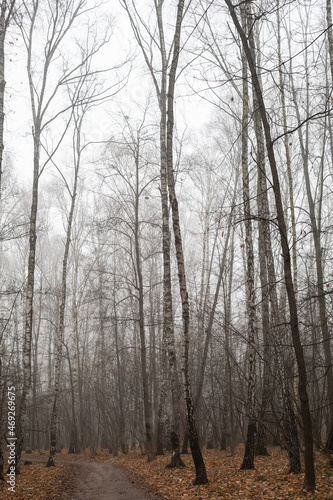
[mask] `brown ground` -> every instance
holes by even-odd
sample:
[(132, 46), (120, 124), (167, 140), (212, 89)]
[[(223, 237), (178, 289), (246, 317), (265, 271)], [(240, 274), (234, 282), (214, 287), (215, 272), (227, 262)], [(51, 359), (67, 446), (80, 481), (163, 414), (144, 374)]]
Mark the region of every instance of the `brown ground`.
[[(18, 476), (15, 494), (8, 492), (8, 484), (0, 485), (0, 500), (133, 500), (263, 500), (333, 500), (333, 469), (327, 457), (316, 451), (316, 468), (317, 490), (313, 493), (307, 493), (302, 490), (304, 474), (292, 475), (288, 474), (288, 459), (285, 451), (278, 448), (271, 448), (269, 457), (255, 457), (256, 470), (243, 471), (239, 469), (244, 453), (244, 448), (240, 445), (234, 455), (224, 451), (203, 450), (209, 481), (208, 485), (192, 486), (195, 473), (192, 459), (189, 454), (182, 457), (186, 465), (185, 469), (165, 469), (170, 460), (169, 453), (147, 464), (147, 457), (142, 455), (138, 451), (116, 457), (111, 456), (107, 450), (88, 449), (78, 455), (69, 455), (67, 449), (56, 455), (56, 467), (45, 468), (48, 452), (22, 454), (22, 474)], [(24, 465), (25, 460), (31, 461), (32, 465)]]
[[(76, 461), (74, 455), (58, 454), (56, 458), (56, 467), (46, 468), (47, 455), (34, 453), (28, 455), (24, 453), (22, 457), (21, 474), (16, 477), (15, 493), (9, 492), (7, 483), (0, 484), (0, 500), (7, 500), (111, 500), (166, 500), (162, 496), (149, 490), (140, 479), (136, 478), (129, 472), (124, 470), (121, 466), (117, 465), (112, 457), (80, 455)], [(27, 459), (31, 464), (23, 465)]]
[(186, 465), (186, 469), (165, 469), (166, 465), (170, 462), (169, 453), (147, 464), (147, 457), (131, 453), (119, 456), (117, 460), (121, 465), (144, 481), (147, 487), (160, 493), (168, 500), (270, 500), (333, 500), (333, 469), (330, 465), (327, 458), (320, 453), (316, 452), (316, 475), (317, 491), (313, 493), (307, 493), (302, 490), (304, 479), (304, 464), (302, 473), (295, 475), (289, 473), (287, 453), (279, 448), (273, 448), (269, 450), (271, 456), (255, 458), (255, 470), (240, 470), (245, 448), (240, 445), (233, 456), (229, 451), (202, 450), (206, 466), (209, 481), (208, 485), (195, 486), (191, 484), (195, 476), (195, 472), (191, 455), (182, 455), (182, 459)]
[(110, 463), (84, 462), (76, 462), (77, 472), (69, 484), (70, 488), (63, 497), (64, 500), (154, 500), (163, 500), (162, 497), (150, 492), (141, 486), (127, 473), (118, 466)]

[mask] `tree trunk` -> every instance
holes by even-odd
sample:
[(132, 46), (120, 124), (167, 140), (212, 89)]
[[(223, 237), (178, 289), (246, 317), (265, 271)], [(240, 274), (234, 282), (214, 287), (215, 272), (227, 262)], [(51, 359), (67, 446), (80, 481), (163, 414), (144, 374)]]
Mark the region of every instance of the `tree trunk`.
[(180, 446), (179, 442), (180, 426), (180, 393), (179, 388), (173, 316), (171, 277), (170, 239), (169, 218), (167, 165), (166, 134), (167, 111), (166, 113), (167, 97), (166, 93), (168, 64), (165, 44), (162, 9), (164, 0), (160, 0), (155, 4), (159, 33), (162, 69), (161, 80), (161, 86), (159, 94), (159, 104), (161, 116), (160, 121), (160, 171), (161, 193), (162, 215), (162, 236), (163, 260), (163, 336), (166, 340), (166, 344), (168, 356), (171, 387), (172, 413), (171, 418), (171, 432), (170, 436), (171, 452), (171, 460), (168, 467), (174, 467), (185, 466), (180, 456)]
[(280, 9), (279, 0), (277, 2), (277, 26), (278, 46), (279, 78), (283, 121), (284, 143), (286, 158), (287, 175), (288, 183), (289, 197), (291, 221), (292, 237), (292, 251), (293, 273), (293, 278), (295, 293), (297, 299), (298, 285), (297, 255), (296, 219), (295, 214), (294, 194), (290, 152), (288, 130), (287, 115), (285, 97), (285, 87), (282, 69), (283, 65), (281, 50), (281, 39), (280, 16)]
[(147, 369), (146, 347), (145, 332), (144, 303), (144, 296), (143, 281), (141, 263), (140, 240), (139, 213), (139, 171), (140, 145), (138, 142), (135, 157), (136, 176), (135, 213), (135, 226), (134, 230), (135, 244), (135, 254), (137, 281), (137, 285), (139, 306), (139, 323), (140, 349), (142, 380), (144, 405), (146, 450), (148, 461), (154, 460), (154, 450), (152, 434), (151, 403), (149, 399), (149, 389)]
[(331, 0), (326, 0), (326, 8), (327, 30), (328, 43), (329, 51), (329, 56), (331, 75), (331, 84), (333, 84), (333, 38), (332, 17), (332, 9)]
[[(127, 450), (126, 442), (125, 441), (126, 423), (124, 409), (124, 404), (123, 400), (124, 396), (124, 390), (122, 381), (123, 379), (123, 375), (121, 371), (120, 349), (119, 346), (119, 333), (117, 312), (116, 305), (116, 301), (114, 300), (114, 322), (115, 344), (116, 352), (117, 374), (118, 384), (117, 384), (119, 407), (119, 438), (121, 453), (125, 454)], [(114, 292), (116, 288), (116, 284), (114, 279)]]
[[(272, 365), (272, 345), (274, 336), (272, 334), (272, 324), (270, 323), (269, 298), (270, 294), (269, 279), (269, 260), (271, 260), (271, 265), (275, 266), (271, 254), (271, 246), (269, 222), (270, 214), (268, 201), (265, 162), (265, 144), (263, 131), (256, 94), (252, 87), (253, 97), (254, 129), (256, 138), (257, 148), (256, 158), (258, 177), (257, 195), (258, 213), (258, 241), (261, 295), (262, 324), (263, 346), (263, 362), (262, 393), (261, 404), (259, 413), (258, 432), (256, 447), (256, 454), (265, 456), (269, 455), (267, 448), (266, 423), (266, 415), (268, 404), (271, 399), (272, 389), (272, 378), (271, 374), (274, 369)], [(249, 36), (253, 59), (258, 53), (258, 65), (260, 65), (260, 58), (259, 35), (257, 32), (257, 53), (254, 49), (254, 39), (253, 28)], [(275, 280), (275, 270), (272, 274)], [(273, 288), (276, 285), (272, 283)]]
[[(245, 53), (243, 48), (242, 53), (242, 71), (243, 93), (242, 135), (242, 187), (244, 208), (245, 230), (246, 266), (246, 299), (248, 322), (248, 388), (247, 411), (248, 425), (245, 452), (242, 464), (240, 469), (254, 469), (254, 462), (256, 438), (257, 434), (255, 412), (255, 378), (256, 364), (255, 355), (256, 351), (255, 340), (255, 320), (254, 269), (253, 239), (252, 232), (248, 162), (248, 134), (249, 112), (249, 100), (248, 79), (247, 62)], [(247, 33), (247, 15), (244, 7), (242, 10), (242, 18), (243, 30)]]
[(298, 389), (300, 398), (304, 437), (304, 446), (305, 472), (304, 489), (311, 491), (315, 491), (315, 478), (313, 448), (313, 439), (312, 424), (309, 403), (307, 388), (307, 375), (303, 349), (300, 337), (297, 308), (295, 292), (293, 284), (291, 265), (291, 259), (287, 231), (282, 203), (279, 174), (278, 173), (270, 127), (268, 119), (265, 105), (254, 61), (249, 47), (247, 38), (240, 24), (233, 6), (230, 0), (225, 0), (236, 28), (239, 34), (247, 59), (251, 73), (252, 81), (257, 97), (265, 135), (266, 146), (272, 175), (277, 213), (277, 219), (281, 242), (284, 264), (285, 281), (288, 299), (292, 336), (298, 370), (299, 380)]
[[(264, 135), (260, 117), (258, 101), (255, 92), (253, 92), (255, 130), (257, 139), (258, 151), (257, 159), (258, 169), (258, 201), (259, 223), (259, 240), (260, 278), (264, 290), (266, 281), (266, 291), (262, 298), (263, 310), (262, 314), (264, 335), (264, 358), (263, 393), (258, 432), (257, 447), (256, 453), (265, 455), (269, 454), (265, 445), (265, 428), (264, 424), (266, 407), (271, 397), (271, 385), (269, 381), (270, 375), (274, 367), (270, 362), (273, 352), (268, 346), (273, 344), (275, 338), (280, 339), (280, 344), (288, 345), (285, 329), (277, 326), (279, 322), (279, 309), (276, 288), (276, 276), (269, 224), (270, 214), (267, 190), (266, 170), (264, 158)], [(300, 471), (301, 467), (299, 453), (299, 446), (296, 417), (294, 411), (289, 411), (292, 406), (290, 392), (287, 387), (286, 374), (286, 366), (283, 360), (283, 355), (280, 351), (280, 346), (276, 345), (277, 354), (276, 358), (278, 373), (282, 385), (283, 417), (285, 423), (284, 428), (290, 467), (290, 471), (296, 473)], [(265, 328), (267, 310), (265, 302), (267, 298), (266, 293), (269, 297), (271, 306), (270, 310), (271, 314), (270, 323)], [(267, 273), (266, 277), (262, 276), (263, 263), (266, 263)], [(297, 269), (294, 265), (294, 276), (297, 276)], [(249, 41), (254, 44), (252, 35)], [(252, 46), (252, 54), (254, 58), (254, 51)]]
[(225, 376), (228, 383), (229, 406), (230, 418), (230, 452), (233, 456), (236, 446), (235, 424), (234, 407), (233, 378), (231, 363), (231, 326), (232, 304), (232, 289), (234, 265), (234, 240), (235, 230), (233, 226), (232, 233), (232, 238), (230, 248), (230, 259), (229, 266), (230, 266), (228, 279), (227, 294), (224, 300), (225, 306), (225, 343), (226, 367), (226, 372)]
[(173, 169), (173, 138), (174, 116), (174, 94), (175, 84), (180, 48), (180, 41), (181, 27), (183, 16), (184, 0), (180, 0), (177, 9), (177, 18), (174, 39), (174, 48), (172, 58), (172, 62), (169, 75), (168, 96), (167, 145), (167, 161), (168, 183), (170, 204), (172, 209), (172, 216), (178, 273), (182, 310), (183, 333), (182, 350), (182, 374), (186, 407), (188, 420), (189, 436), (192, 455), (196, 471), (196, 478), (193, 484), (203, 484), (208, 482), (206, 470), (199, 443), (197, 430), (195, 422), (194, 409), (189, 376), (189, 352), (190, 330), (190, 317), (188, 293), (185, 272), (183, 248), (181, 234), (178, 204), (175, 189), (175, 183)]
[[(54, 396), (50, 428), (50, 452), (46, 467), (55, 466), (55, 457), (57, 449), (57, 430), (58, 408), (60, 385), (60, 379), (62, 355), (62, 346), (65, 323), (65, 313), (67, 294), (67, 269), (71, 240), (72, 227), (77, 193), (77, 187), (80, 162), (80, 149), (79, 147), (77, 162), (75, 165), (75, 173), (73, 190), (71, 194), (71, 204), (68, 219), (65, 247), (63, 260), (62, 273), (61, 300), (59, 314), (59, 323), (56, 336), (56, 341), (55, 356), (56, 354), (55, 369)], [(76, 441), (76, 434), (72, 436), (72, 440)], [(80, 133), (77, 129), (75, 132), (78, 134)], [(72, 422), (72, 426), (76, 424)]]
[(284, 427), (285, 439), (289, 460), (289, 473), (297, 474), (301, 472), (301, 466), (299, 449), (300, 449), (298, 437), (297, 424), (296, 417), (294, 411), (290, 393), (288, 389), (284, 388), (283, 394), (284, 400), (284, 414), (283, 423)]
[(39, 172), (40, 140), (40, 127), (38, 122), (33, 133), (34, 145), (34, 169), (32, 195), (32, 201), (30, 217), (29, 240), (28, 272), (24, 318), (24, 332), (23, 355), (23, 388), (20, 405), (17, 417), (17, 433), (15, 467), (15, 474), (20, 474), (20, 460), (23, 449), (24, 431), (29, 393), (31, 386), (31, 349), (32, 337), (33, 315), (33, 305), (35, 272), (36, 250), (37, 229), (36, 231), (37, 220), (38, 198)]
[[(330, 335), (328, 325), (324, 284), (324, 275), (322, 257), (321, 224), (321, 200), (318, 205), (319, 210), (316, 215), (315, 201), (312, 193), (308, 162), (309, 154), (309, 121), (305, 125), (305, 143), (302, 135), (302, 131), (300, 127), (298, 132), (303, 163), (303, 167), (310, 218), (310, 222), (312, 231), (315, 250), (315, 258), (317, 278), (317, 297), (319, 309), (320, 326), (322, 334), (322, 343), (326, 368), (328, 405), (330, 414), (330, 427), (333, 431), (333, 382), (332, 355)], [(301, 120), (295, 87), (292, 81), (292, 87), (296, 113), (299, 125)], [(333, 452), (333, 432), (330, 431), (326, 444), (329, 451)], [(309, 91), (307, 86), (306, 96), (307, 114), (309, 114)]]
[[(3, 470), (4, 466), (4, 455), (2, 445), (2, 438), (4, 427), (5, 421), (4, 423), (2, 413), (1, 411), (0, 420), (0, 430), (1, 434), (0, 445), (0, 481), (5, 481)], [(0, 380), (4, 380), (2, 378), (2, 355), (0, 355)], [(2, 404), (2, 400), (1, 399), (0, 404)], [(4, 395), (4, 390), (3, 393)]]
[(161, 375), (161, 379), (160, 398), (158, 410), (157, 427), (156, 453), (156, 455), (164, 455), (163, 444), (163, 434), (165, 426), (164, 418), (165, 409), (165, 405), (167, 397), (167, 372), (166, 374), (167, 363), (166, 340), (163, 332), (160, 369)]
[(259, 414), (258, 431), (256, 447), (256, 455), (269, 455), (267, 448), (266, 427), (266, 414), (268, 405), (271, 398), (271, 391), (272, 387), (271, 382), (271, 351), (270, 344), (272, 340), (271, 336), (269, 320), (269, 303), (267, 265), (266, 258), (264, 232), (264, 223), (263, 219), (266, 219), (266, 215), (263, 210), (263, 206), (261, 202), (262, 196), (261, 187), (262, 163), (257, 157), (258, 167), (258, 195), (259, 235), (259, 239), (258, 243), (259, 251), (260, 278), (261, 288), (261, 314), (262, 322), (263, 348), (263, 360), (262, 391), (261, 404)]
[[(233, 210), (236, 198), (237, 188), (237, 179), (236, 177), (233, 196), (231, 203), (232, 208), (230, 212), (228, 221), (224, 247), (220, 263), (218, 279), (216, 285), (213, 302), (210, 310), (208, 322), (206, 330), (203, 326), (202, 334), (206, 333), (203, 346), (203, 350), (198, 378), (198, 385), (194, 403), (194, 407), (197, 408), (199, 404), (202, 392), (208, 353), (214, 322), (215, 314), (217, 308), (221, 285), (226, 267), (227, 252), (229, 248), (229, 241), (232, 228)], [(207, 303), (208, 293), (206, 293), (204, 302)], [(205, 305), (202, 310), (205, 311)], [(203, 319), (205, 315), (203, 311)]]
[(1, 4), (0, 17), (0, 200), (2, 196), (2, 186), (3, 164), (4, 137), (4, 102), (6, 81), (5, 80), (5, 48), (6, 24), (6, 20), (7, 0), (2, 0)]
[[(79, 433), (78, 426), (78, 385), (79, 377), (79, 328), (78, 323), (79, 319), (78, 302), (78, 294), (77, 290), (78, 286), (79, 262), (79, 255), (75, 255), (74, 272), (72, 295), (72, 311), (73, 331), (73, 335), (71, 340), (72, 346), (71, 350), (72, 354), (71, 371), (71, 417), (70, 444), (68, 452), (70, 454), (75, 453), (79, 453), (79, 441), (78, 437)], [(81, 409), (82, 405), (80, 405)]]
[[(3, 163), (4, 137), (4, 94), (6, 82), (5, 81), (5, 41), (6, 27), (5, 16), (7, 5), (7, 1), (3, 0), (1, 4), (0, 19), (0, 201), (2, 197), (2, 185)], [(1, 437), (0, 442), (0, 481), (5, 481), (3, 474), (4, 460), (2, 445), (3, 441)], [(2, 366), (1, 355), (0, 357), (0, 379), (1, 381), (2, 370)], [(0, 431), (2, 437), (2, 420), (0, 417)]]
[[(50, 125), (59, 115), (68, 110), (67, 106), (46, 120), (45, 117), (60, 87), (60, 79), (54, 84), (50, 92), (51, 81), (49, 79), (50, 66), (54, 60), (54, 55), (62, 42), (66, 34), (70, 29), (75, 19), (79, 16), (82, 3), (80, 2), (71, 9), (69, 5), (64, 6), (62, 2), (59, 6), (65, 8), (57, 10), (57, 15), (49, 15), (50, 23), (47, 30), (48, 36), (44, 46), (43, 57), (41, 61), (41, 73), (39, 74), (35, 66), (36, 61), (32, 61), (36, 20), (40, 13), (40, 2), (23, 3), (24, 11), (22, 18), (29, 23), (21, 30), (22, 38), (27, 50), (27, 69), (33, 125), (32, 131), (34, 148), (32, 201), (30, 217), (28, 269), (26, 299), (24, 319), (23, 363), (24, 367), (23, 388), (20, 406), (17, 417), (16, 473), (19, 473), (19, 464), (23, 447), (24, 429), (29, 392), (31, 387), (31, 345), (33, 318), (34, 281), (36, 253), (36, 229), (38, 202), (38, 190), (39, 180), (42, 170), (40, 163), (41, 135), (46, 125)], [(59, 146), (64, 136), (63, 133), (55, 149)], [(36, 73), (38, 77), (38, 82), (34, 80)], [(83, 67), (79, 64), (76, 69)], [(69, 73), (73, 79), (73, 72)], [(50, 91), (47, 97), (46, 91)], [(73, 0), (68, 0), (69, 4)]]

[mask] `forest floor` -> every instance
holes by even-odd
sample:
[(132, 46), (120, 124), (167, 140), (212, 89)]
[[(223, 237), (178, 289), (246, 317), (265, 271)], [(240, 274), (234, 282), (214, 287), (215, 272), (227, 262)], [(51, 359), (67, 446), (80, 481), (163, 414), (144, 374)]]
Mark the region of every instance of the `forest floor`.
[(49, 468), (45, 467), (48, 455), (46, 452), (27, 454), (23, 453), (21, 464), (21, 474), (16, 477), (15, 493), (8, 490), (9, 483), (1, 483), (0, 488), (0, 500), (54, 500), (58, 499), (65, 500), (166, 500), (156, 491), (151, 491), (145, 486), (145, 482), (135, 477), (117, 463), (115, 459), (110, 457), (109, 453), (104, 450), (96, 455), (88, 451), (78, 455), (69, 455), (65, 450), (56, 456), (56, 467)]
[(304, 479), (304, 473), (296, 475), (288, 474), (288, 458), (286, 452), (277, 447), (269, 450), (270, 456), (264, 457), (255, 457), (255, 470), (240, 470), (244, 452), (244, 448), (240, 445), (237, 451), (233, 456), (228, 452), (209, 450), (202, 450), (206, 466), (209, 481), (208, 485), (193, 486), (192, 483), (195, 477), (195, 471), (191, 455), (181, 455), (187, 468), (183, 469), (165, 469), (166, 465), (170, 462), (170, 458), (167, 454), (149, 463), (144, 456), (130, 454), (120, 456), (117, 461), (145, 482), (147, 486), (158, 491), (168, 500), (200, 500), (209, 499), (214, 500), (221, 499), (264, 500), (272, 498), (279, 500), (290, 499), (294, 500), (317, 499), (333, 500), (333, 470), (327, 458), (320, 454), (316, 454), (316, 473), (317, 489), (315, 493), (307, 493), (302, 490)]
[(120, 467), (114, 464), (96, 462), (84, 463), (80, 462), (77, 466), (77, 471), (73, 479), (68, 486), (61, 500), (158, 500), (164, 500), (158, 493), (151, 492), (136, 481), (124, 470)]
[[(14, 499), (21, 500), (78, 500), (143, 500), (152, 499), (159, 500), (240, 499), (244, 500), (275, 499), (309, 500), (316, 499), (333, 500), (333, 470), (325, 456), (316, 453), (316, 469), (317, 491), (312, 494), (301, 491), (305, 474), (293, 475), (288, 474), (288, 462), (286, 453), (278, 448), (270, 449), (270, 457), (256, 457), (255, 464), (257, 469), (250, 471), (239, 471), (243, 456), (243, 450), (241, 445), (232, 457), (230, 453), (211, 450), (203, 450), (209, 481), (208, 485), (192, 486), (195, 473), (191, 455), (182, 455), (187, 468), (179, 469), (165, 469), (170, 459), (168, 454), (148, 463), (146, 457), (138, 451), (116, 457), (110, 456), (107, 450), (88, 450), (78, 455), (68, 455), (65, 449), (56, 458), (57, 467), (45, 468), (47, 453), (22, 454), (22, 474), (16, 478), (15, 494), (9, 492), (7, 483), (0, 486), (0, 498), (4, 500)], [(26, 460), (32, 461), (31, 465), (23, 465)]]

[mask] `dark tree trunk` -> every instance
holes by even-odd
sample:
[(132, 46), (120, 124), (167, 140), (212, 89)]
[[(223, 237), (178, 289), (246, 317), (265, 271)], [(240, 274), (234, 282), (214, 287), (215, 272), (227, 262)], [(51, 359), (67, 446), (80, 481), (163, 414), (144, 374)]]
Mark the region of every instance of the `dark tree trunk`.
[(301, 466), (299, 450), (300, 449), (298, 437), (298, 433), (296, 419), (292, 405), (291, 399), (288, 393), (285, 395), (284, 412), (284, 426), (286, 445), (288, 455), (289, 459), (289, 473), (297, 474), (301, 472)]
[(270, 455), (267, 449), (267, 438), (266, 429), (264, 424), (261, 420), (258, 425), (257, 440), (256, 445), (255, 454), (259, 456), (268, 456)]
[(195, 420), (193, 401), (189, 375), (189, 353), (190, 331), (190, 321), (189, 300), (186, 280), (183, 249), (180, 224), (178, 202), (175, 190), (175, 184), (173, 168), (173, 139), (174, 117), (174, 96), (175, 84), (180, 48), (180, 37), (184, 6), (184, 0), (180, 0), (177, 9), (177, 18), (174, 39), (174, 48), (172, 58), (172, 62), (169, 75), (168, 96), (167, 144), (167, 164), (169, 197), (172, 214), (173, 228), (176, 252), (180, 292), (182, 307), (183, 334), (182, 347), (182, 372), (185, 402), (187, 413), (190, 444), (193, 459), (196, 471), (196, 478), (193, 484), (204, 484), (208, 482), (207, 474), (199, 443), (198, 435)]
[(257, 433), (256, 422), (254, 421), (248, 423), (245, 450), (243, 462), (240, 468), (242, 470), (250, 469), (254, 469), (254, 461), (256, 442)]
[(255, 64), (249, 47), (247, 38), (240, 24), (233, 5), (230, 0), (225, 0), (236, 28), (239, 34), (249, 65), (251, 73), (252, 81), (257, 97), (265, 135), (266, 145), (272, 176), (277, 213), (277, 221), (280, 234), (283, 256), (285, 281), (289, 306), (290, 320), (293, 343), (298, 369), (299, 383), (298, 385), (304, 436), (304, 446), (305, 472), (304, 489), (308, 491), (315, 491), (315, 477), (313, 447), (313, 438), (312, 423), (307, 388), (307, 375), (303, 349), (300, 337), (297, 308), (295, 293), (292, 276), (290, 249), (288, 243), (288, 238), (282, 201), (280, 183), (275, 156), (273, 142), (271, 135), (271, 130), (259, 81)]
[[(185, 467), (185, 465), (180, 457), (180, 446), (178, 434), (172, 431), (171, 430), (170, 437), (172, 454), (171, 455), (171, 462), (165, 467), (169, 468), (180, 467)], [(176, 453), (174, 453), (174, 450), (176, 450)]]
[(187, 425), (186, 427), (183, 439), (182, 446), (181, 454), (188, 454), (188, 445), (189, 435)]

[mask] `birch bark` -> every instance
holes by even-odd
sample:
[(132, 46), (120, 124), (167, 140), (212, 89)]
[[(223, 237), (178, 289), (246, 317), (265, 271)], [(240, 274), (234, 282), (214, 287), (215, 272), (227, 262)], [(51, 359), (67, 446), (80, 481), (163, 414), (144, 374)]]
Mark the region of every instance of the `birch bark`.
[[(248, 72), (246, 55), (244, 49), (242, 51), (242, 74), (243, 96), (242, 127), (242, 188), (244, 209), (245, 229), (246, 267), (246, 281), (247, 285), (246, 294), (246, 299), (248, 322), (248, 385), (247, 416), (248, 420), (247, 427), (247, 433), (244, 456), (241, 469), (254, 469), (254, 464), (255, 449), (257, 433), (255, 411), (255, 376), (256, 366), (255, 323), (256, 319), (255, 308), (254, 273), (253, 235), (252, 230), (250, 198), (249, 173), (248, 166), (249, 161), (248, 148), (249, 122), (249, 97)], [(242, 10), (242, 24), (244, 32), (247, 33), (247, 13), (245, 7)]]
[(163, 6), (163, 0), (157, 0), (155, 6), (158, 26), (161, 58), (162, 72), (160, 83), (159, 100), (159, 104), (161, 116), (160, 123), (160, 158), (161, 172), (160, 176), (161, 182), (162, 226), (163, 268), (163, 315), (164, 319), (163, 328), (163, 336), (165, 336), (167, 347), (171, 388), (172, 409), (170, 442), (171, 446), (171, 460), (167, 467), (171, 468), (184, 466), (180, 453), (180, 397), (178, 383), (178, 375), (174, 328), (173, 317), (173, 303), (172, 298), (171, 275), (170, 237), (169, 218), (168, 189), (167, 164), (167, 82), (168, 60), (164, 33), (163, 14), (162, 10)]
[[(15, 0), (10, 5), (9, 10), (7, 0), (2, 0), (0, 10), (0, 202), (2, 197), (2, 186), (3, 164), (4, 138), (4, 119), (5, 115), (4, 111), (5, 93), (5, 88), (6, 84), (5, 77), (5, 41), (6, 33), (9, 22), (10, 16), (15, 4)], [(2, 444), (2, 438), (0, 441), (0, 481), (6, 481), (3, 475), (4, 459)], [(0, 355), (0, 379), (1, 381), (2, 369), (2, 361)], [(0, 431), (2, 435), (2, 419), (0, 416)]]
[(260, 118), (257, 111), (255, 101), (254, 103), (255, 125), (257, 140), (258, 189), (257, 193), (258, 211), (259, 222), (258, 223), (258, 242), (261, 290), (261, 315), (263, 342), (263, 373), (261, 407), (260, 405), (256, 451), (256, 455), (269, 455), (266, 444), (266, 413), (268, 404), (271, 398), (271, 351), (272, 337), (270, 325), (269, 308), (269, 296), (268, 275), (266, 254), (265, 235), (266, 227), (268, 223), (269, 214), (267, 213), (264, 198), (265, 194), (263, 190), (266, 188), (263, 178), (265, 176), (264, 151), (264, 146), (262, 130), (260, 130)]
[(162, 11), (163, 1), (159, 0), (155, 2), (159, 33), (162, 69), (161, 84), (159, 102), (161, 116), (160, 125), (160, 145), (161, 183), (162, 225), (163, 269), (163, 312), (164, 322), (163, 326), (164, 330), (163, 334), (166, 339), (168, 356), (171, 387), (172, 409), (170, 442), (171, 446), (171, 460), (167, 467), (174, 467), (185, 466), (180, 455), (180, 403), (178, 383), (178, 376), (174, 329), (173, 316), (173, 308), (171, 282), (171, 266), (170, 243), (169, 214), (167, 172), (166, 127), (167, 120), (166, 99), (168, 61), (166, 52)]
[[(1, 200), (2, 188), (3, 160), (4, 140), (4, 111), (5, 89), (6, 84), (5, 77), (5, 40), (9, 17), (8, 18), (7, 11), (8, 3), (6, 0), (2, 0), (0, 10), (0, 198)], [(13, 1), (10, 7), (9, 12), (10, 14), (15, 4)]]
[(174, 43), (172, 59), (169, 75), (167, 101), (167, 163), (168, 185), (170, 205), (172, 210), (172, 219), (178, 271), (178, 275), (182, 308), (183, 335), (182, 346), (182, 373), (185, 401), (187, 413), (190, 443), (192, 455), (196, 471), (196, 478), (193, 484), (203, 484), (208, 482), (206, 470), (199, 443), (198, 435), (195, 421), (194, 408), (189, 373), (189, 353), (190, 331), (190, 316), (188, 290), (186, 280), (183, 248), (180, 224), (179, 209), (175, 189), (175, 182), (173, 168), (173, 139), (174, 117), (174, 101), (176, 74), (179, 59), (181, 27), (183, 18), (184, 4), (184, 0), (180, 0), (177, 9), (177, 17), (174, 38)]

